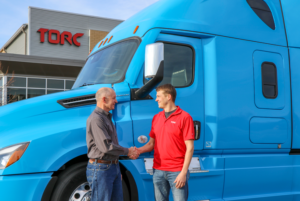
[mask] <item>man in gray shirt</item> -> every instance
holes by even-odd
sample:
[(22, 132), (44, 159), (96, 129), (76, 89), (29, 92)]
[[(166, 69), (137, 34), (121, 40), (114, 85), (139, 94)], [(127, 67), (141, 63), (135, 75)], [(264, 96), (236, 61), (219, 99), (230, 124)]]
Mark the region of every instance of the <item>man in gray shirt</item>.
[(126, 155), (135, 160), (139, 155), (134, 147), (126, 148), (119, 145), (115, 126), (112, 121), (112, 114), (108, 112), (114, 109), (116, 103), (117, 103), (115, 91), (110, 88), (103, 87), (97, 91), (96, 96), (97, 104), (96, 108), (89, 117), (87, 121), (86, 134), (86, 138), (88, 150), (88, 155), (89, 161), (87, 167), (87, 179), (92, 191), (91, 201), (123, 201), (123, 195), (120, 169), (118, 159), (120, 155)]

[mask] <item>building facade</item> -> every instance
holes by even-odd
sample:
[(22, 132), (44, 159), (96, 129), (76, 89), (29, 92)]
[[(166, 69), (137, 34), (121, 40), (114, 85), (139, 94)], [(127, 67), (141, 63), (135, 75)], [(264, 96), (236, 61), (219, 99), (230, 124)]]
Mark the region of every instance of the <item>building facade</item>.
[(101, 40), (115, 27), (123, 21), (117, 20), (57, 11), (31, 7), (29, 7), (28, 18), (28, 24), (23, 24), (7, 42), (3, 46), (0, 50), (0, 105), (1, 105), (37, 96), (71, 89), (71, 88), (85, 61), (89, 53), (97, 43)]

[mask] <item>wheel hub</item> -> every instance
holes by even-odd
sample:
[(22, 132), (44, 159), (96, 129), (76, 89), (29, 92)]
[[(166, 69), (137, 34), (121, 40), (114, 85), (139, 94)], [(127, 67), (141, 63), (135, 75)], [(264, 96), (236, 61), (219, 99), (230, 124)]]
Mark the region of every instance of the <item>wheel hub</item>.
[(90, 201), (91, 199), (91, 190), (89, 186), (88, 182), (86, 182), (82, 184), (75, 189), (71, 195), (69, 199), (69, 201)]

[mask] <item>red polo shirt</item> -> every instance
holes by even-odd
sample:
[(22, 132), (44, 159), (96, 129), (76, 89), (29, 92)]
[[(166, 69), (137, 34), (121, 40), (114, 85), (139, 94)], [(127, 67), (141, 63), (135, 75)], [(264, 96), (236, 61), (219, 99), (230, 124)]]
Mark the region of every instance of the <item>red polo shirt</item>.
[(194, 140), (195, 138), (193, 120), (189, 114), (178, 107), (174, 113), (173, 113), (166, 119), (164, 111), (162, 111), (155, 115), (152, 121), (152, 127), (150, 133), (150, 137), (155, 139), (154, 152), (154, 163), (153, 168), (160, 170), (176, 172), (177, 171), (181, 171), (183, 166), (186, 149), (185, 140)]

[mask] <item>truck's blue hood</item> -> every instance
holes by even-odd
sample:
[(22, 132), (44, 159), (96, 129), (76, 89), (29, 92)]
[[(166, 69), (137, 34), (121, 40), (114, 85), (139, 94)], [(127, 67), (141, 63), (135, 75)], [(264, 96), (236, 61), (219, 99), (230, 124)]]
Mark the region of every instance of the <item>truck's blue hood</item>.
[(24, 100), (13, 103), (0, 107), (0, 127), (8, 123), (12, 123), (16, 126), (18, 121), (24, 118), (28, 117), (57, 111), (67, 109), (57, 103), (58, 100), (87, 95), (95, 94), (99, 88), (104, 87), (110, 87), (111, 89), (111, 84), (97, 84), (99, 85), (88, 86), (75, 89), (68, 91), (61, 92), (37, 97)]
[[(67, 113), (63, 111), (68, 110), (56, 102), (59, 100), (86, 95), (95, 94), (99, 88), (104, 87), (110, 87), (111, 89), (111, 84), (97, 84), (99, 85), (88, 86), (75, 89), (68, 91), (61, 92), (42, 96), (20, 101), (13, 103), (0, 107), (0, 148), (3, 147), (2, 141), (6, 145), (5, 139), (10, 138), (10, 139), (15, 138), (11, 141), (17, 141), (28, 131), (34, 129), (39, 124), (43, 122), (45, 124), (46, 118), (50, 118), (50, 115), (58, 112), (62, 114)], [(49, 123), (53, 121), (52, 119), (48, 119)], [(32, 138), (26, 140), (32, 140)]]
[[(0, 172), (3, 175), (27, 173), (51, 171), (56, 171), (64, 164), (73, 158), (83, 155), (87, 153), (86, 138), (86, 121), (95, 108), (95, 104), (66, 108), (57, 103), (58, 100), (73, 98), (86, 95), (94, 95), (100, 87), (112, 87), (111, 84), (100, 84), (98, 85), (88, 86), (68, 91), (29, 99), (6, 105), (0, 108), (0, 149), (18, 143), (30, 142), (26, 152), (18, 162)], [(130, 115), (130, 89), (127, 82), (114, 84), (114, 89), (117, 95), (118, 103), (113, 113), (117, 126), (120, 146), (129, 147), (133, 146), (132, 137), (126, 137), (132, 135), (132, 125)], [(39, 161), (46, 156), (48, 160)], [(120, 110), (124, 111), (126, 107), (126, 112), (120, 112)]]

